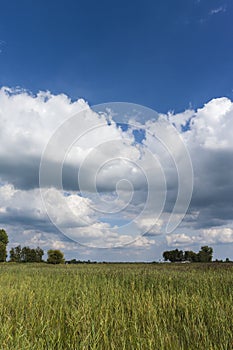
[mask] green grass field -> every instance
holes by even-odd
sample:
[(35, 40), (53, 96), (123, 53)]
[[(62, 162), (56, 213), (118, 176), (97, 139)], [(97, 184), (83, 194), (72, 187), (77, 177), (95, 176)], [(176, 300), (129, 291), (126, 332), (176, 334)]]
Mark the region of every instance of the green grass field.
[(233, 349), (233, 266), (229, 264), (185, 264), (123, 264), (69, 265), (57, 266), (26, 264), (19, 265), (7, 263), (0, 265), (0, 349), (4, 350), (83, 349), (113, 349), (120, 350), (127, 349), (190, 350), (206, 349), (227, 350)]

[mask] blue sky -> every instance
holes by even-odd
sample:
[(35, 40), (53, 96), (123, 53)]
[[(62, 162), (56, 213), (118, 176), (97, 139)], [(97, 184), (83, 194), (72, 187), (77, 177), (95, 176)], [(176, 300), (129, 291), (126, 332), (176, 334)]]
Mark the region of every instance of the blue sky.
[(160, 112), (165, 112), (169, 110), (182, 111), (191, 104), (195, 109), (214, 97), (225, 96), (232, 97), (233, 93), (233, 40), (232, 31), (233, 1), (216, 0), (140, 1), (44, 1), (22, 1), (2, 2), (0, 16), (0, 37), (1, 43), (0, 66), (0, 85), (20, 86), (34, 92), (41, 90), (49, 90), (55, 93), (66, 93), (74, 99), (82, 96), (91, 104), (113, 101), (123, 101), (136, 103), (148, 106)]
[[(43, 249), (56, 248), (64, 250), (66, 258), (106, 260), (152, 261), (161, 259), (162, 250), (173, 248), (192, 249), (196, 251), (204, 244), (214, 246), (215, 258), (233, 258), (233, 137), (233, 2), (229, 0), (125, 1), (76, 1), (72, 0), (44, 1), (15, 0), (1, 3), (0, 20), (0, 223), (9, 233), (11, 245), (40, 245)], [(53, 144), (46, 163), (52, 175), (67, 144), (70, 146), (72, 132), (86, 129), (79, 141), (66, 150), (64, 166), (64, 190), (61, 195), (53, 181), (47, 200), (47, 214), (51, 209), (50, 218), (55, 225), (51, 224), (41, 202), (38, 179), (41, 156), (45, 146), (53, 140), (53, 133), (71, 115), (78, 115), (76, 127), (67, 131), (59, 129), (63, 137)], [(189, 152), (193, 168), (193, 194), (187, 214), (178, 228), (168, 235), (165, 229), (179, 192), (176, 168), (170, 158), (175, 155), (186, 187), (192, 180), (187, 164), (180, 162), (185, 153), (178, 141), (181, 137)], [(103, 129), (98, 132), (99, 120), (94, 112), (99, 109), (93, 105), (110, 102), (127, 102), (148, 107), (160, 113), (159, 117), (175, 127), (177, 135), (163, 133), (154, 119), (155, 112), (132, 105), (123, 104), (110, 110), (102, 117)], [(163, 201), (163, 171), (167, 186), (166, 199), (163, 214), (153, 227), (157, 205)], [(147, 196), (147, 179), (152, 181), (151, 185), (154, 201), (146, 208), (144, 217), (137, 217)], [(168, 155), (158, 142), (152, 137), (159, 128), (164, 142), (171, 146), (173, 154)], [(126, 203), (128, 207), (126, 211), (117, 212), (114, 218), (100, 214), (102, 209), (123, 208)], [(117, 194), (116, 187), (121, 176), (136, 187), (130, 202), (130, 183), (121, 183)], [(101, 201), (93, 189), (92, 175), (96, 175), (96, 182), (101, 193)], [(146, 234), (130, 247), (127, 239), (134, 239), (138, 232)], [(77, 172), (82, 170), (84, 194), (80, 190), (80, 177), (77, 185)], [(123, 127), (124, 122), (137, 122), (135, 129), (130, 126)], [(110, 249), (115, 242), (119, 242), (126, 247)], [(120, 120), (114, 120), (115, 108), (119, 108)], [(152, 169), (153, 160), (149, 154), (156, 156), (161, 168), (156, 163)], [(128, 222), (134, 222), (130, 233), (124, 224)], [(78, 237), (77, 242), (85, 243), (83, 247), (68, 238)], [(55, 228), (67, 229), (66, 237)], [(83, 107), (88, 110), (89, 120), (83, 113)], [(96, 212), (92, 206), (102, 204)]]

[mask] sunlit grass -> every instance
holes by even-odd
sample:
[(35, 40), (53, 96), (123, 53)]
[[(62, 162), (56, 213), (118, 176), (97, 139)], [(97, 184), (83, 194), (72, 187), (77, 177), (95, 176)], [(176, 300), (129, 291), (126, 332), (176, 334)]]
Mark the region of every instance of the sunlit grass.
[(7, 263), (0, 265), (0, 349), (28, 350), (39, 349), (146, 349), (178, 349), (208, 349), (225, 350), (233, 348), (233, 268), (224, 264), (217, 268), (192, 264), (188, 266), (158, 264), (144, 265), (120, 264), (72, 265), (55, 266), (27, 264), (16, 265)]

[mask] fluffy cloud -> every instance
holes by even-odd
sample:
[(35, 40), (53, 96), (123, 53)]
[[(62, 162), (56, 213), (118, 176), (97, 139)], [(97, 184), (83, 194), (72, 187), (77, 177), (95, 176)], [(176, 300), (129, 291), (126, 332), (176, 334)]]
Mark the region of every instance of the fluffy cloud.
[(198, 244), (198, 245), (203, 244), (229, 244), (233, 243), (233, 229), (228, 227), (224, 227), (218, 228), (214, 227), (216, 228), (206, 229), (202, 230), (199, 234), (189, 235), (182, 233), (180, 233), (168, 235), (166, 237), (167, 242), (169, 246), (190, 246)]
[(22, 91), (14, 92), (16, 91), (6, 88), (0, 88), (0, 132), (1, 140), (0, 147), (1, 179), (8, 182), (12, 183), (19, 188), (33, 188), (38, 187), (39, 181), (39, 165), (43, 149), (56, 128), (70, 116), (88, 107), (84, 100), (79, 100), (73, 103), (64, 95), (55, 96), (49, 93), (45, 93), (41, 92), (34, 96)]
[[(164, 231), (172, 213), (178, 195), (180, 195), (179, 202), (172, 219), (175, 222), (179, 221), (190, 185), (192, 175), (186, 166), (183, 144), (179, 139), (181, 137), (190, 154), (194, 172), (194, 189), (189, 210), (180, 227), (184, 233), (179, 233), (179, 228), (166, 238), (169, 245), (187, 245), (207, 243), (231, 243), (232, 239), (233, 173), (233, 140), (232, 136), (233, 104), (227, 97), (213, 99), (197, 110), (188, 110), (178, 114), (169, 113), (159, 117), (160, 122), (147, 118), (140, 123), (140, 118), (131, 122), (141, 128), (146, 128), (141, 141), (137, 142), (133, 129), (119, 127), (111, 113), (97, 113), (83, 100), (72, 102), (67, 96), (41, 92), (34, 96), (22, 91), (16, 92), (4, 87), (0, 91), (0, 219), (3, 224), (18, 227), (23, 239), (28, 236), (24, 232), (31, 232), (32, 242), (38, 239), (45, 245), (44, 240), (56, 242), (68, 250), (74, 247), (69, 240), (62, 243), (55, 239), (56, 229), (49, 220), (40, 196), (39, 183), (39, 168), (42, 153), (47, 144), (45, 180), (42, 186), (47, 211), (54, 224), (70, 238), (84, 244), (109, 247), (127, 244), (132, 241), (132, 248), (150, 247)], [(172, 132), (163, 127), (163, 120), (167, 120), (177, 129), (177, 133)], [(62, 163), (62, 190), (57, 182), (57, 171)], [(135, 240), (140, 233), (146, 233), (145, 237)], [(155, 137), (159, 130), (160, 139)], [(176, 174), (179, 167), (181, 174)], [(182, 186), (182, 192), (178, 186)]]
[[(218, 98), (212, 100), (196, 111), (185, 112), (181, 115), (168, 115), (169, 118), (179, 130), (181, 121), (182, 127), (186, 126), (186, 131), (182, 133), (183, 138), (189, 150), (192, 161), (194, 172), (194, 189), (188, 216), (184, 222), (187, 224), (187, 228), (203, 229), (208, 227), (225, 225), (232, 221), (232, 210), (233, 186), (232, 177), (233, 179), (233, 141), (232, 134), (233, 112), (233, 103), (227, 98)], [(193, 212), (195, 214), (192, 219)]]
[(233, 229), (228, 227), (223, 227), (221, 228), (215, 228), (207, 229), (203, 230), (203, 240), (207, 243), (211, 244), (226, 243), (233, 243)]
[(167, 235), (166, 238), (167, 242), (169, 246), (176, 246), (191, 245), (195, 243), (193, 239), (193, 237), (191, 237), (183, 233), (179, 234), (178, 233), (176, 234)]
[(207, 103), (204, 107), (197, 110), (197, 111), (191, 119), (190, 124), (190, 129), (187, 133), (187, 142), (193, 147), (201, 147), (207, 150), (227, 150), (233, 149), (233, 142), (231, 130), (232, 126), (233, 107), (233, 103), (227, 98), (217, 98), (219, 99), (214, 99)]
[[(25, 190), (16, 189), (12, 184), (5, 184), (0, 187), (0, 222), (13, 225), (19, 225), (23, 228), (42, 229), (46, 232), (54, 231), (42, 201), (40, 191), (39, 189)], [(50, 206), (50, 218), (53, 222), (54, 225), (61, 227), (82, 227), (93, 224), (96, 218), (91, 209), (89, 200), (75, 195), (65, 196), (59, 191), (53, 188), (46, 190), (46, 195), (48, 206)]]

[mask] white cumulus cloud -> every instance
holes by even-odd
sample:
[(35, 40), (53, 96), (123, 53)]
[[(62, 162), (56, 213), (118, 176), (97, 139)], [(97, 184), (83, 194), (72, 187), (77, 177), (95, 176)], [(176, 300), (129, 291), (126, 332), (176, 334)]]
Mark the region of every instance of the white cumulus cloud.
[[(173, 221), (182, 213), (182, 207), (191, 179), (185, 164), (182, 139), (191, 157), (194, 173), (194, 189), (189, 210), (182, 224), (182, 234), (179, 229), (166, 237), (168, 245), (188, 245), (206, 243), (213, 244), (232, 243), (233, 169), (233, 139), (232, 135), (233, 117), (233, 103), (229, 98), (223, 97), (213, 99), (197, 110), (190, 109), (178, 114), (171, 113), (160, 115), (161, 125), (151, 119), (145, 121), (144, 126), (137, 117), (137, 127), (146, 127), (143, 141), (136, 143), (132, 128), (124, 130), (115, 123), (111, 115), (97, 113), (83, 100), (71, 101), (65, 94), (54, 95), (49, 92), (41, 92), (34, 96), (24, 91), (1, 88), (0, 93), (0, 218), (3, 225), (18, 227), (23, 238), (23, 232), (33, 232), (34, 240), (39, 239), (39, 233), (43, 243), (51, 235), (54, 241), (55, 229), (49, 220), (40, 195), (39, 182), (39, 166), (43, 151), (53, 135), (55, 135), (53, 146), (46, 155), (48, 184), (44, 187), (47, 209), (54, 224), (65, 230), (68, 236), (84, 244), (91, 242), (92, 246), (110, 246), (133, 242), (134, 247), (148, 247), (155, 243), (157, 236), (163, 233), (179, 192), (178, 185), (180, 179), (183, 190)], [(62, 177), (63, 189), (53, 187), (57, 162), (64, 160)], [(177, 129), (177, 133), (170, 132), (165, 128), (161, 128), (163, 120), (167, 120)], [(74, 128), (69, 130), (71, 117), (76, 115)], [(136, 235), (141, 232), (148, 234), (135, 241)], [(166, 146), (155, 136), (159, 129), (161, 139), (166, 142)], [(159, 214), (163, 201), (165, 206), (161, 218)], [(177, 171), (178, 166), (181, 171), (182, 178), (178, 178)], [(127, 231), (129, 221), (133, 221), (134, 225)], [(150, 195), (147, 199), (148, 182), (150, 186)], [(120, 231), (118, 230), (121, 225), (127, 225)], [(111, 220), (110, 212), (115, 214)], [(138, 214), (144, 209), (143, 216)], [(81, 177), (77, 175), (81, 168)], [(60, 125), (65, 125), (63, 130)]]

